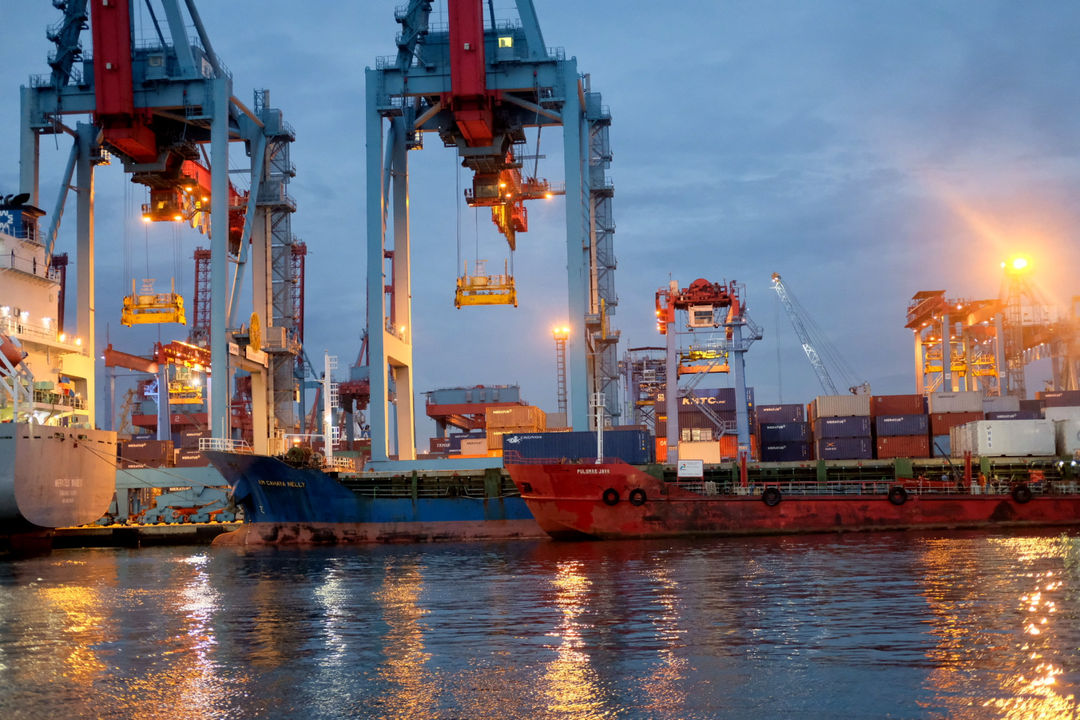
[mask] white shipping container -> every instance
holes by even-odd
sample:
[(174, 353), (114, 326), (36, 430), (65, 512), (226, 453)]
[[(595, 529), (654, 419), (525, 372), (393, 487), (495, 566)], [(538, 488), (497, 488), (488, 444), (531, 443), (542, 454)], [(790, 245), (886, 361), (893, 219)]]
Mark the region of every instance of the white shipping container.
[(985, 412), (1018, 412), (1020, 409), (1020, 401), (1018, 397), (1014, 396), (995, 396), (983, 398), (982, 409)]
[(678, 457), (680, 461), (687, 460), (702, 460), (704, 463), (715, 464), (722, 462), (720, 444), (717, 440), (704, 442), (680, 442), (678, 448)]
[(1075, 456), (1076, 452), (1080, 452), (1080, 420), (1072, 419), (1055, 421), (1056, 441), (1056, 451), (1059, 456), (1068, 457)]
[(1043, 413), (1044, 418), (1051, 421), (1072, 420), (1080, 420), (1080, 407), (1067, 406), (1061, 407), (1050, 407), (1044, 408)]
[[(1054, 424), (1047, 420), (985, 420), (969, 423), (959, 428), (955, 439), (951, 437), (951, 442), (961, 440), (965, 447), (959, 451), (959, 457), (966, 450), (979, 457), (1004, 457), (1053, 456), (1055, 452), (1055, 435)], [(957, 457), (957, 449), (954, 444), (952, 454)]]
[(829, 417), (870, 416), (870, 395), (826, 395), (816, 397), (813, 402), (813, 415), (818, 418)]
[(961, 391), (959, 392), (934, 392), (929, 395), (929, 410), (930, 414), (948, 413), (983, 412), (983, 395), (981, 391)]

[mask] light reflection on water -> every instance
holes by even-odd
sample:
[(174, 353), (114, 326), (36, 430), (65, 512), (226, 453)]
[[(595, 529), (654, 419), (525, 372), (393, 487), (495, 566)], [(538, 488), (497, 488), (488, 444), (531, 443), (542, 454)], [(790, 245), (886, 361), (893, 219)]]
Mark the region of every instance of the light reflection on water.
[(0, 717), (237, 718), (710, 718), (795, 717), (1076, 718), (1080, 666), (1080, 539), (1054, 534), (1003, 536), (960, 533), (852, 535), (724, 540), (561, 544), (538, 542), (377, 547), (309, 551), (164, 548), (138, 550), (59, 551), (50, 557), (0, 563)]

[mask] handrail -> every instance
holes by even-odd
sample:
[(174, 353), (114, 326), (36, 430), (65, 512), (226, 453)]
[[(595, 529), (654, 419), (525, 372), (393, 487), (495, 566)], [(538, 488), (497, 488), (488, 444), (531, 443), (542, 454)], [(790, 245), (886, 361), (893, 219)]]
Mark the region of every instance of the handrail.
[(253, 450), (249, 444), (243, 440), (236, 440), (229, 438), (205, 438), (199, 438), (199, 443), (198, 448), (200, 452), (208, 450), (249, 454), (253, 454)]

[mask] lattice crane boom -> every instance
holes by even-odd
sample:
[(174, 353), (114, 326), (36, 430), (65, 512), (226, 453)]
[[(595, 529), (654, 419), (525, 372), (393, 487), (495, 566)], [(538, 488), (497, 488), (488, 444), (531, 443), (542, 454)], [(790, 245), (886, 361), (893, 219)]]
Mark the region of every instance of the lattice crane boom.
[(772, 281), (772, 287), (776, 292), (787, 313), (804, 351), (826, 394), (835, 395), (839, 394), (825, 366), (813, 345), (810, 335), (792, 301), (779, 273), (773, 273), (771, 277)]

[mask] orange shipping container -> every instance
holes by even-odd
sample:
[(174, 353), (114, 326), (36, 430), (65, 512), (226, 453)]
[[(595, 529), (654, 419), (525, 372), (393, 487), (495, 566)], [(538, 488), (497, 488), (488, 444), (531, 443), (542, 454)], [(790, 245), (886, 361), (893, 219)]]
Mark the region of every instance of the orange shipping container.
[(660, 463), (665, 463), (667, 460), (667, 439), (663, 437), (658, 437), (655, 441), (656, 444), (655, 449), (656, 462)]
[(515, 406), (489, 407), (485, 409), (485, 423), (488, 430), (496, 429), (525, 428), (517, 431), (532, 432), (544, 431), (546, 425), (546, 415), (543, 410), (536, 406), (519, 405)]
[[(719, 437), (720, 451), (721, 457), (725, 459), (736, 459), (738, 455), (738, 443), (736, 435), (726, 434)], [(758, 446), (757, 437), (752, 435), (750, 439), (750, 456), (748, 459), (756, 459), (758, 456)]]

